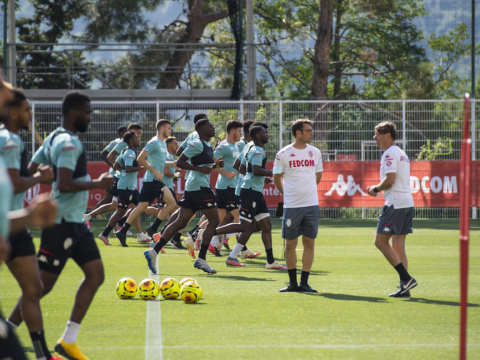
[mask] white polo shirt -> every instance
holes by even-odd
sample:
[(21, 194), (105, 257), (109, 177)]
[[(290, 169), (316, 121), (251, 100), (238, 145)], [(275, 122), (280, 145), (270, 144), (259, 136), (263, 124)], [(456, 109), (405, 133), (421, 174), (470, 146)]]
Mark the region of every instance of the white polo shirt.
[(381, 181), (383, 181), (388, 173), (396, 173), (395, 183), (387, 190), (381, 191), (385, 199), (385, 205), (389, 206), (394, 205), (394, 209), (406, 208), (414, 206), (413, 198), (410, 192), (410, 161), (408, 157), (402, 149), (395, 145), (388, 147), (383, 154), (381, 159), (380, 176)]
[(317, 192), (316, 173), (323, 172), (323, 165), (321, 151), (317, 148), (307, 144), (306, 148), (302, 150), (296, 149), (292, 144), (283, 148), (276, 156), (274, 164), (273, 174), (283, 174), (284, 202), (284, 208), (298, 208), (319, 205)]

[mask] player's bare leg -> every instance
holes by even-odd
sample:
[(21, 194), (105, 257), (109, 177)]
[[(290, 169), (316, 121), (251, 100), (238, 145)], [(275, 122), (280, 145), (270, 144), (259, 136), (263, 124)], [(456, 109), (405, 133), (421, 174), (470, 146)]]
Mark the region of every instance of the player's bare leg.
[(88, 214), (85, 215), (85, 220), (89, 220), (94, 217), (102, 214), (107, 212), (114, 211), (117, 209), (117, 202), (115, 201), (113, 201), (110, 203), (102, 205)]
[(392, 235), (392, 247), (399, 257), (406, 270), (408, 271), (408, 261), (405, 249), (406, 234), (404, 235)]
[(105, 197), (97, 203), (93, 210), (95, 210), (101, 206), (106, 204), (110, 204), (112, 201), (113, 197), (107, 190)]
[(163, 189), (163, 196), (162, 200), (165, 202), (165, 206), (159, 210), (157, 217), (154, 223), (150, 227), (146, 229), (147, 234), (152, 237), (158, 232), (158, 228), (165, 219), (169, 218), (171, 212), (174, 212), (177, 207), (177, 205), (172, 193), (169, 188), (165, 186)]

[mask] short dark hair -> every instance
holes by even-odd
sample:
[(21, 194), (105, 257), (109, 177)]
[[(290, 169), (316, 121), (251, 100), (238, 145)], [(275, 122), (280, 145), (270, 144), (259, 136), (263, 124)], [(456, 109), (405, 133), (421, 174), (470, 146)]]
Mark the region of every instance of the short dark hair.
[(255, 139), (255, 136), (261, 131), (265, 129), (266, 130), (263, 126), (252, 126), (249, 131), (249, 133), (252, 139)]
[(171, 126), (171, 122), (169, 120), (163, 119), (161, 119), (157, 121), (156, 125), (157, 131), (162, 127), (167, 125), (170, 124)]
[(244, 134), (250, 133), (249, 132), (249, 130), (252, 125), (254, 122), (254, 120), (248, 119), (243, 122), (243, 130)]
[(262, 121), (257, 121), (253, 123), (252, 126), (260, 126), (264, 128), (264, 129), (268, 129), (269, 127), (267, 123)]
[(91, 102), (90, 98), (86, 95), (82, 93), (75, 91), (73, 91), (66, 94), (62, 102), (62, 113), (63, 117), (67, 116), (70, 110), (78, 110), (87, 103)]
[(166, 144), (168, 144), (174, 141), (175, 139), (176, 141), (176, 137), (171, 136), (169, 137), (165, 140)]
[(195, 130), (198, 132), (200, 129), (201, 128), (206, 125), (210, 122), (208, 119), (202, 119), (198, 120), (195, 126)]
[(393, 122), (385, 121), (383, 122), (382, 122), (375, 127), (375, 130), (380, 134), (385, 134), (390, 133), (392, 140), (395, 141), (396, 139), (396, 126)]
[(140, 130), (142, 129), (141, 125), (140, 125), (136, 123), (131, 123), (128, 127), (129, 132), (131, 130)]
[(313, 128), (313, 123), (311, 120), (305, 119), (298, 119), (294, 121), (291, 126), (292, 135), (295, 137), (296, 137), (296, 133), (299, 129), (300, 131), (303, 129), (303, 125), (306, 124), (308, 124), (312, 126)]
[(123, 140), (127, 145), (129, 141), (135, 134), (136, 136), (135, 132), (131, 131), (127, 131), (123, 136)]
[(11, 107), (17, 107), (22, 105), (23, 101), (27, 100), (27, 98), (24, 92), (21, 90), (14, 88), (16, 89), (12, 89), (11, 91), (13, 95), (13, 99), (6, 104), (6, 106)]
[(194, 116), (194, 124), (195, 124), (200, 120), (204, 119), (208, 119), (207, 115), (203, 113), (199, 113)]
[(127, 126), (120, 126), (117, 130), (118, 135), (119, 135), (121, 138), (123, 133), (124, 135), (127, 130), (128, 132), (128, 130)]
[(226, 127), (227, 135), (228, 135), (231, 130), (234, 129), (242, 128), (243, 126), (243, 125), (240, 121), (236, 120), (229, 120)]

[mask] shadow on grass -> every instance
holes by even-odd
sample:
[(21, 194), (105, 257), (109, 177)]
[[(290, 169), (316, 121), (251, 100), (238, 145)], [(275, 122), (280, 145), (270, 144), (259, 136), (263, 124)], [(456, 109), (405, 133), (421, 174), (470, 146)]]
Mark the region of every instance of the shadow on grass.
[[(434, 300), (422, 298), (413, 298), (413, 297), (409, 299), (404, 299), (407, 301), (412, 302), (416, 302), (420, 303), (437, 305), (450, 306), (454, 306), (459, 307), (461, 303), (457, 302), (449, 301)], [(480, 305), (478, 304), (468, 303), (468, 307), (476, 308), (480, 307)]]
[[(217, 278), (229, 280), (249, 281), (275, 281), (277, 280), (261, 278), (252, 277), (248, 277), (237, 275), (217, 275), (216, 273), (215, 278)], [(207, 275), (203, 274), (199, 276), (209, 276)]]
[(334, 300), (353, 301), (364, 301), (378, 303), (382, 302), (386, 302), (388, 301), (384, 298), (372, 297), (360, 296), (344, 294), (324, 293), (303, 293), (306, 295), (315, 296), (319, 296)]

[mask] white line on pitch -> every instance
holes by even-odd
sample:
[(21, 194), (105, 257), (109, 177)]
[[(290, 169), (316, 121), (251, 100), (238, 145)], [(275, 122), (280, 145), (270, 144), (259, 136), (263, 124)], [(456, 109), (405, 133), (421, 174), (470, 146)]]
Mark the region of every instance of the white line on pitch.
[[(409, 347), (458, 347), (457, 343), (453, 344), (352, 344), (322, 345), (308, 344), (302, 345), (294, 344), (290, 345), (286, 344), (280, 344), (276, 345), (272, 344), (244, 345), (173, 345), (169, 346), (169, 345), (164, 346), (165, 348), (172, 349), (193, 348), (206, 349), (213, 348), (211, 349), (248, 348), (300, 348), (339, 349), (354, 348), (352, 349), (361, 348), (376, 348)], [(84, 349), (92, 350), (107, 349), (137, 349), (144, 348), (140, 346), (108, 347), (103, 346), (101, 347), (84, 347)], [(480, 347), (480, 344), (467, 344), (467, 347)], [(152, 350), (158, 350), (158, 345), (156, 345), (151, 347)]]
[[(160, 301), (147, 301), (146, 329), (145, 344), (145, 360), (163, 360), (162, 332), (161, 323), (161, 316)], [(149, 271), (149, 277), (156, 281), (159, 286), (159, 275), (155, 275)], [(158, 272), (159, 266), (159, 256), (157, 256), (155, 265)]]

